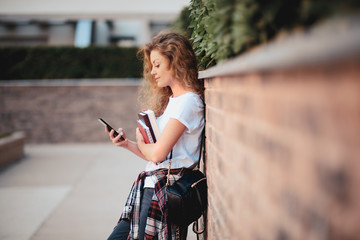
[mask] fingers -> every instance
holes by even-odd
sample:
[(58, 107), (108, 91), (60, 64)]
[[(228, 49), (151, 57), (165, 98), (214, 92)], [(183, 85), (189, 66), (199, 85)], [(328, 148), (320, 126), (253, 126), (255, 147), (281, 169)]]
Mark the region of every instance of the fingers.
[(122, 128), (119, 128), (118, 131), (119, 135), (123, 137), (125, 139), (126, 139), (126, 135)]
[[(124, 141), (124, 140), (119, 139), (121, 138), (121, 137), (120, 133), (118, 136), (112, 138), (112, 140), (113, 144), (117, 146), (121, 146)], [(115, 130), (112, 130), (112, 134), (114, 131)]]
[(112, 142), (116, 145), (120, 143), (121, 142), (120, 137), (121, 137), (119, 134), (118, 136), (112, 139)]
[(108, 132), (111, 140), (113, 140), (115, 138), (114, 134), (114, 130), (113, 129), (109, 132)]
[(143, 142), (144, 140), (144, 139), (139, 129), (140, 128), (136, 128), (136, 138), (137, 142)]
[(114, 145), (119, 146), (125, 146), (127, 141), (126, 136), (126, 135), (122, 129), (120, 127), (118, 131), (116, 132), (120, 133), (116, 136), (114, 136), (115, 131), (112, 129), (111, 131), (107, 131), (109, 135), (110, 139), (113, 143)]

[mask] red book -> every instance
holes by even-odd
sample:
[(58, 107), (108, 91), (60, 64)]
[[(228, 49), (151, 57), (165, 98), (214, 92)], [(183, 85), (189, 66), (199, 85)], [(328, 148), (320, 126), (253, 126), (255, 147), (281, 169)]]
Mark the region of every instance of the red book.
[(146, 125), (149, 128), (150, 132), (151, 135), (155, 143), (160, 136), (160, 132), (157, 124), (155, 115), (153, 111), (151, 110), (145, 110), (147, 111), (143, 111), (138, 114), (139, 119), (141, 119)]
[(152, 127), (151, 124), (149, 117), (145, 112), (141, 112), (137, 114), (139, 115), (138, 116), (140, 120), (142, 120), (149, 129), (151, 135), (154, 140), (154, 142), (156, 142), (156, 138)]
[(146, 125), (142, 120), (137, 120), (137, 124), (146, 144), (150, 143), (154, 143), (154, 141), (152, 137), (149, 129)]

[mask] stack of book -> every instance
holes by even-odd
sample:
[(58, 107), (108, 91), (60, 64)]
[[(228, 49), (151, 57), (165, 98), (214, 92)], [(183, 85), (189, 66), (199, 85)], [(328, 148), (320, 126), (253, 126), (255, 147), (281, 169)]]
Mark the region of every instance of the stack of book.
[(145, 144), (146, 143), (156, 143), (156, 142), (160, 135), (160, 132), (157, 124), (155, 115), (153, 111), (151, 110), (148, 110), (138, 113), (139, 120), (138, 118), (137, 122), (138, 126), (141, 133), (144, 139)]

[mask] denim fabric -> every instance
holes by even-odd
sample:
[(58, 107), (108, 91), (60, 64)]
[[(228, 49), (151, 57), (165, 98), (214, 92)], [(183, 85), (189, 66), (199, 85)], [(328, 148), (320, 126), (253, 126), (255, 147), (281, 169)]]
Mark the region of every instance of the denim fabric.
[(121, 220), (118, 224), (114, 229), (110, 236), (109, 236), (108, 240), (126, 240), (129, 234), (130, 228), (130, 222), (124, 221), (126, 220)]
[[(149, 208), (151, 203), (152, 197), (154, 193), (154, 188), (144, 188), (144, 192), (141, 200), (140, 215), (139, 235), (139, 239), (144, 239), (144, 235), (148, 213)], [(113, 231), (109, 237), (108, 240), (126, 240), (129, 234), (130, 230), (130, 222), (124, 221), (126, 220), (121, 220), (119, 224), (115, 227)]]
[(139, 239), (144, 239), (145, 230), (148, 213), (150, 206), (155, 190), (154, 188), (144, 188), (144, 192), (142, 197), (140, 211), (140, 215), (139, 234)]

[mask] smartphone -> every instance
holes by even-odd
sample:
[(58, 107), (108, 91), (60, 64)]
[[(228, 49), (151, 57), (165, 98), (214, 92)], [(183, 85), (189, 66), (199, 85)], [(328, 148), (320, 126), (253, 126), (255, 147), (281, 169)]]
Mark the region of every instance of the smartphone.
[[(120, 134), (115, 130), (105, 121), (101, 118), (98, 118), (98, 119), (102, 124), (106, 126), (109, 131), (114, 130), (114, 137), (118, 136)], [(125, 140), (123, 136), (120, 137), (121, 140)]]

